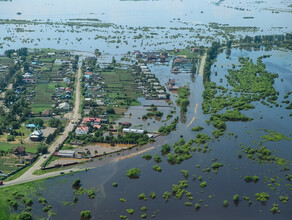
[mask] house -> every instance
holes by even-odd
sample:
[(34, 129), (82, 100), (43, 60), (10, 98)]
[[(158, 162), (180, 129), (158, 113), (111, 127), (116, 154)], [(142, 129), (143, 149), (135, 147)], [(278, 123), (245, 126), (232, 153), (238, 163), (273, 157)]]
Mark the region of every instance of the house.
[(89, 123), (93, 126), (94, 125), (99, 125), (101, 122), (101, 118), (88, 117), (84, 117), (81, 124), (86, 125), (88, 123)]
[(50, 110), (44, 110), (41, 115), (44, 117), (48, 117), (52, 116), (52, 111)]
[(167, 98), (166, 94), (159, 94), (157, 95), (158, 99), (167, 99)]
[(176, 74), (177, 73), (181, 73), (181, 72), (178, 67), (174, 67), (171, 71), (171, 72)]
[(123, 133), (133, 133), (140, 134), (144, 134), (144, 130), (138, 129), (132, 129), (124, 128), (123, 131)]
[(30, 134), (30, 140), (33, 141), (40, 141), (43, 137), (43, 132), (39, 130), (38, 130), (34, 131), (34, 132)]
[(101, 129), (102, 125), (95, 124), (93, 127), (93, 128), (100, 129)]
[(29, 124), (26, 126), (27, 128), (28, 129), (34, 128), (32, 129), (36, 128), (36, 125), (34, 124)]
[(32, 78), (34, 76), (30, 73), (28, 72), (23, 75), (21, 76), (24, 78)]
[(75, 151), (73, 150), (59, 150), (59, 152), (56, 152), (58, 153), (54, 155), (61, 157), (74, 158), (75, 156)]
[(84, 75), (87, 75), (92, 76), (94, 74), (91, 72), (85, 72)]
[(70, 109), (70, 105), (68, 103), (64, 102), (64, 103), (59, 104), (58, 108), (61, 109), (65, 110), (69, 110)]
[(70, 83), (72, 81), (67, 77), (63, 79), (63, 82), (66, 83)]
[(169, 80), (168, 84), (174, 86), (175, 84), (175, 79), (169, 79)]
[(82, 126), (78, 126), (75, 131), (76, 135), (81, 135), (90, 133), (89, 132), (89, 128), (85, 125), (80, 125)]
[(71, 88), (70, 87), (66, 87), (65, 90), (66, 92), (70, 92), (71, 90)]
[(161, 55), (160, 56), (160, 62), (163, 63), (166, 61), (166, 57)]
[(201, 51), (200, 50), (200, 48), (192, 48), (191, 50), (193, 53)]
[(30, 154), (26, 156), (25, 159), (26, 161), (31, 162), (35, 159), (35, 156), (34, 156)]
[(25, 152), (25, 147), (20, 147), (20, 146), (16, 148), (15, 148), (13, 152), (15, 155), (20, 155), (18, 156), (23, 155), (21, 156), (25, 155), (26, 151)]
[(21, 80), (25, 83), (34, 83), (37, 81), (35, 79), (31, 78), (24, 78)]
[(96, 101), (97, 105), (102, 106), (106, 105), (105, 104), (102, 100), (98, 100)]
[(129, 122), (123, 122), (120, 124), (124, 127), (129, 128), (132, 124)]

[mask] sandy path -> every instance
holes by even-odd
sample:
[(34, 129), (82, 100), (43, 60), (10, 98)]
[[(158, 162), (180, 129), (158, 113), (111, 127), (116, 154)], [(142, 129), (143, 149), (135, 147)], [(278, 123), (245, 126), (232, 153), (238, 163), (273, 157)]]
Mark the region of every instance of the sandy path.
[(128, 156), (121, 157), (117, 160), (122, 160), (137, 156), (138, 155), (146, 152), (151, 150), (155, 148), (154, 146), (146, 149), (133, 154), (128, 155)]
[(207, 54), (206, 56), (206, 53), (205, 53), (202, 58), (201, 61), (199, 69), (199, 75), (202, 76), (203, 76), (204, 68)]

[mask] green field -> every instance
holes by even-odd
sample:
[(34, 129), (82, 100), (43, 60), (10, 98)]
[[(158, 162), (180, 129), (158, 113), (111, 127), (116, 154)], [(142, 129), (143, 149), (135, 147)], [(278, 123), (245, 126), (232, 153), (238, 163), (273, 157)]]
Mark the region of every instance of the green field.
[(197, 57), (201, 54), (198, 52), (193, 52), (188, 49), (181, 49), (180, 51), (176, 53), (173, 51), (169, 51), (170, 56), (171, 55), (173, 55), (180, 56), (178, 55), (185, 56), (187, 57), (185, 58), (199, 58)]
[(0, 142), (0, 152), (1, 150), (6, 151), (13, 151), (13, 149), (19, 146), (21, 146), (25, 147), (26, 151), (26, 152), (31, 153), (36, 153), (37, 151), (37, 147), (42, 144), (38, 143), (26, 144), (15, 144)]
[(116, 102), (117, 100), (118, 99), (125, 99), (126, 97), (134, 99), (136, 99), (141, 95), (138, 89), (137, 90), (137, 85), (135, 82), (135, 78), (134, 78), (129, 70), (121, 69), (114, 69), (113, 71), (109, 72), (102, 72), (101, 75), (104, 79), (106, 86), (105, 90), (108, 94), (108, 97), (115, 99)]
[(43, 111), (47, 109), (50, 109), (52, 104), (51, 100), (51, 96), (53, 93), (55, 88), (55, 84), (51, 83), (52, 84), (40, 84), (36, 85), (35, 90), (35, 97), (31, 106), (33, 114), (34, 113), (38, 113)]

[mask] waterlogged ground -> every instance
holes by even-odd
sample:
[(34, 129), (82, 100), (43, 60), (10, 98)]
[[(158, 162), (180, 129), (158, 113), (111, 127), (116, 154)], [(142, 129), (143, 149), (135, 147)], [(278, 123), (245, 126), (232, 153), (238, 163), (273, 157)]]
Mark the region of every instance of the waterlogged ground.
[[(28, 0), (22, 1), (0, 1), (0, 34), (2, 52), (9, 48), (27, 47), (32, 48), (53, 48), (72, 49), (92, 52), (97, 48), (101, 51), (113, 54), (119, 54), (135, 49), (148, 51), (154, 49), (172, 49), (176, 47), (183, 48), (191, 44), (208, 45), (216, 38), (222, 40), (232, 35), (236, 38), (247, 35), (266, 34), (279, 34), (291, 31), (291, 11), (283, 11), (276, 13), (272, 10), (263, 10), (276, 6), (275, 1), (268, 1), (264, 3), (250, 2), (246, 4), (241, 4), (236, 1), (226, 1), (215, 2), (186, 0), (182, 1), (177, 0), (143, 1), (131, 1), (109, 0), (106, 4), (102, 1), (87, 0), (83, 1), (64, 1), (48, 0), (35, 3), (34, 1)], [(280, 4), (282, 9), (290, 9), (288, 1)], [(243, 6), (244, 10), (238, 10), (238, 4)], [(227, 28), (221, 25), (226, 24), (233, 28)], [(254, 17), (254, 19), (244, 19), (244, 17)], [(21, 11), (21, 15), (16, 14)]]
[[(291, 141), (285, 140), (277, 142), (265, 142), (260, 137), (266, 134), (262, 129), (275, 130), (291, 138), (291, 118), (288, 110), (278, 107), (270, 108), (259, 103), (253, 103), (257, 108), (242, 112), (255, 120), (248, 122), (229, 122), (224, 136), (211, 141), (208, 145), (209, 152), (193, 152), (193, 157), (183, 162), (179, 165), (169, 165), (166, 156), (162, 156), (162, 162), (158, 164), (162, 168), (161, 172), (153, 171), (152, 166), (156, 164), (153, 159), (147, 161), (139, 156), (113, 163), (121, 156), (135, 153), (135, 148), (131, 151), (94, 161), (85, 165), (86, 167), (101, 166), (86, 172), (77, 173), (71, 176), (59, 177), (46, 181), (46, 189), (40, 192), (52, 207), (52, 211), (57, 214), (53, 219), (78, 219), (79, 213), (83, 210), (90, 210), (95, 219), (120, 219), (120, 215), (124, 215), (132, 219), (139, 219), (142, 214), (146, 213), (148, 219), (153, 215), (158, 219), (217, 219), (290, 219), (292, 212), (290, 203), (281, 203), (278, 196), (292, 196), (291, 187), (285, 177), (285, 173), (291, 175), (291, 171), (281, 172), (282, 167), (273, 163), (262, 164), (247, 158), (239, 145), (256, 147), (254, 141), (258, 142), (262, 140), (263, 145), (270, 149), (275, 156), (291, 161)], [(205, 121), (210, 115), (203, 115), (200, 106), (195, 114), (195, 106), (202, 103), (202, 77), (198, 76), (193, 79), (188, 75), (172, 75), (166, 67), (158, 66), (151, 66), (151, 70), (161, 76), (180, 79), (180, 84), (189, 84), (191, 93), (190, 98), (190, 105), (184, 121), (178, 123), (177, 130), (167, 136), (159, 137), (155, 143), (147, 145), (157, 147), (146, 153), (160, 155), (160, 145), (167, 143), (171, 145), (179, 140), (181, 134), (187, 142), (197, 134), (190, 128), (200, 125), (205, 128), (202, 132), (212, 136), (213, 125), (208, 126)], [(231, 55), (231, 60), (226, 58), (225, 53), (220, 54), (213, 68), (218, 72), (217, 77), (212, 76), (211, 80), (220, 84), (220, 78), (224, 78), (227, 69), (231, 69), (231, 63), (237, 63), (238, 56), (249, 56), (255, 60), (260, 56), (270, 54), (270, 58), (263, 59), (267, 70), (279, 74), (279, 78), (275, 80), (275, 88), (279, 93), (279, 104), (291, 84), (290, 53), (281, 51), (248, 51), (233, 49)], [(173, 195), (167, 202), (162, 198), (163, 193), (167, 191), (172, 192), (172, 184), (177, 184), (182, 180), (188, 180), (188, 186), (186, 190), (192, 193), (193, 200), (191, 201), (185, 196), (177, 200)], [(78, 196), (80, 202), (73, 204), (74, 190), (71, 186), (74, 179), (81, 179), (82, 188), (88, 189), (93, 188), (98, 190), (94, 199), (90, 199), (86, 194)], [(126, 170), (136, 167), (142, 171), (139, 179), (129, 179), (126, 175)], [(202, 170), (212, 165), (215, 160), (224, 164), (217, 173), (213, 171), (207, 172)], [(270, 196), (269, 200), (264, 203), (256, 200), (254, 193), (267, 192)], [(244, 176), (256, 176), (260, 178), (257, 183), (245, 183)], [(33, 206), (32, 213), (37, 216), (47, 216), (41, 209)], [(279, 204), (280, 214), (272, 214), (270, 210), (274, 204)], [(138, 194), (145, 193), (148, 201), (138, 200)], [(231, 200), (235, 194), (239, 194), (240, 198), (239, 203), (235, 203)], [(180, 170), (189, 170), (189, 177), (185, 178)], [(158, 197), (152, 200), (149, 196), (150, 192), (155, 192)], [(127, 214), (126, 209), (135, 209), (134, 215)], [(203, 189), (199, 184), (205, 180), (208, 186)], [(250, 197), (252, 204), (244, 200), (243, 196)], [(198, 202), (202, 207), (196, 211), (194, 206)], [(223, 207), (223, 200), (228, 200), (228, 207)], [(119, 183), (117, 188), (112, 186), (113, 181)], [(195, 120), (188, 128), (187, 126), (194, 116)], [(139, 210), (144, 206), (148, 207), (146, 212)], [(184, 202), (192, 202), (192, 206), (186, 206)], [(120, 198), (124, 198), (127, 202), (120, 202)], [(242, 159), (238, 158), (238, 154), (242, 154)], [(172, 100), (177, 94), (172, 94)], [(228, 135), (231, 131), (235, 135)], [(200, 175), (203, 181), (198, 180)], [(192, 180), (195, 174), (196, 179)], [(129, 112), (134, 112), (129, 108)], [(201, 145), (202, 150), (205, 145)], [(291, 169), (291, 164), (287, 165)], [(285, 79), (282, 83), (281, 78)]]

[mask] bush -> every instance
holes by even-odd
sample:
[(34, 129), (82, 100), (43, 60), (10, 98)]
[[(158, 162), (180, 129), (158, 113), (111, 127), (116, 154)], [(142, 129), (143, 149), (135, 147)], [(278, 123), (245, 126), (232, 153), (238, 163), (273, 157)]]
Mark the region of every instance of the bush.
[(200, 183), (200, 187), (203, 188), (204, 188), (208, 185), (207, 184), (205, 180), (204, 182)]
[(142, 194), (138, 195), (138, 198), (141, 200), (147, 200), (145, 193), (140, 193)]
[(180, 170), (180, 171), (184, 176), (186, 179), (188, 176), (188, 170)]
[(80, 179), (77, 179), (73, 182), (72, 187), (80, 187), (81, 186), (80, 181), (81, 183)]
[(114, 187), (118, 187), (118, 183), (115, 182), (111, 185)]
[(126, 210), (129, 214), (133, 214), (135, 212), (134, 209), (126, 209)]
[(164, 155), (165, 154), (169, 153), (171, 149), (170, 145), (166, 144), (165, 144), (163, 145), (162, 146), (161, 151)]
[(10, 142), (10, 141), (14, 141), (15, 139), (14, 135), (8, 135), (7, 137), (7, 141)]
[(154, 154), (154, 160), (156, 163), (160, 163), (162, 160), (160, 156), (156, 154), (155, 156)]
[(19, 216), (19, 220), (32, 220), (33, 218), (31, 214), (32, 213), (26, 212), (22, 212)]
[(155, 199), (156, 197), (156, 193), (154, 192), (150, 192), (150, 198)]
[(141, 169), (135, 168), (131, 168), (133, 169), (127, 170), (127, 176), (131, 178), (138, 178), (141, 171), (139, 170)]
[(240, 195), (236, 194), (233, 196), (233, 201), (235, 201), (235, 202), (239, 201), (239, 196)]
[(48, 150), (47, 146), (40, 145), (39, 147), (38, 145), (37, 151), (38, 153), (45, 154), (49, 151)]
[(80, 212), (80, 216), (83, 218), (91, 218), (91, 212), (88, 210), (84, 211), (82, 211)]
[(153, 170), (160, 172), (162, 171), (162, 168), (158, 165), (154, 165), (153, 168)]
[(107, 108), (106, 112), (109, 114), (115, 114), (115, 110), (111, 107), (108, 107), (110, 108)]
[(228, 201), (226, 200), (223, 201), (223, 206), (226, 207), (228, 206)]
[(144, 205), (141, 209), (141, 211), (145, 211), (143, 212), (147, 211), (147, 207), (145, 206)]
[(152, 155), (148, 154), (144, 154), (142, 157), (143, 159), (150, 160), (152, 157)]
[(264, 192), (260, 193), (256, 193), (255, 196), (256, 197), (258, 201), (260, 201), (264, 202), (270, 198), (268, 197), (270, 197), (268, 193)]
[(200, 126), (195, 126), (197, 127), (192, 128), (192, 131), (200, 131), (204, 129), (204, 128)]

